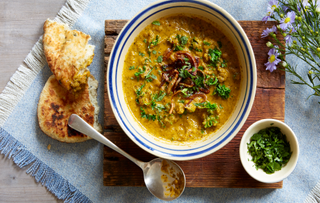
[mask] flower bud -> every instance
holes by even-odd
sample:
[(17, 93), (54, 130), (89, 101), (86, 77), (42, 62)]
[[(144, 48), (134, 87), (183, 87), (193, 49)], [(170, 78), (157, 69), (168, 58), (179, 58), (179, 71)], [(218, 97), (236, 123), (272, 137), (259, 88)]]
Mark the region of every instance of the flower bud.
[(317, 51), (320, 52), (320, 48), (318, 46)]
[(305, 40), (305, 36), (302, 36), (302, 39)]
[(280, 31), (281, 30), (280, 25), (277, 25), (277, 27)]
[(309, 75), (313, 74), (313, 72), (314, 71), (310, 70), (308, 72)]
[(285, 33), (282, 34), (284, 38), (285, 37), (288, 35)]
[(297, 41), (295, 40), (292, 41), (294, 42), (292, 43), (297, 44)]
[(301, 21), (302, 21), (302, 17), (298, 17), (298, 20)]
[(305, 51), (306, 50), (302, 47), (301, 46), (301, 51)]
[(272, 43), (270, 41), (266, 43), (267, 47), (272, 48), (274, 47)]
[(285, 16), (281, 13), (280, 16), (282, 18)]
[(288, 65), (284, 60), (282, 63), (282, 65), (285, 69)]

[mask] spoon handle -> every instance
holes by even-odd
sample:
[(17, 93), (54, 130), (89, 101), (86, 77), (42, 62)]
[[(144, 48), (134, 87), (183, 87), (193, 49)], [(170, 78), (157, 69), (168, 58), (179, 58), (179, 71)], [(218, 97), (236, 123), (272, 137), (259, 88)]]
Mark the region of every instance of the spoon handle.
[(146, 167), (146, 163), (143, 162), (133, 157), (118, 147), (109, 140), (102, 135), (86, 122), (80, 117), (78, 115), (74, 114), (73, 114), (69, 117), (68, 124), (69, 126), (74, 129), (94, 139), (112, 149), (116, 151), (124, 156), (129, 159), (137, 165), (142, 169), (144, 169)]

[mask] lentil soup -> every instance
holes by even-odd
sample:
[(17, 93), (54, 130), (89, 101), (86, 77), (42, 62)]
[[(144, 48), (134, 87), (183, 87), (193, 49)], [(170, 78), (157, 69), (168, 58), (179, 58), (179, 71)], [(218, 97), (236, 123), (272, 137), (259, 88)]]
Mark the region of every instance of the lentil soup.
[(135, 39), (129, 49), (124, 62), (124, 69), (122, 75), (122, 84), (126, 103), (137, 121), (148, 133), (156, 137), (170, 141), (184, 142), (195, 141), (207, 137), (222, 127), (235, 109), (240, 92), (241, 70), (234, 47), (224, 34), (217, 29), (214, 23), (199, 17), (178, 14), (159, 19), (146, 26)]

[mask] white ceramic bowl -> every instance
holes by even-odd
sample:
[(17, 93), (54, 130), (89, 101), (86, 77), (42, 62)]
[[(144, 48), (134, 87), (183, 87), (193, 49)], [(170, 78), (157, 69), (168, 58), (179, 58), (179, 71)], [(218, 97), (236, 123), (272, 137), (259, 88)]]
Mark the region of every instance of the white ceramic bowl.
[[(281, 181), (290, 175), (294, 169), (297, 163), (299, 155), (299, 146), (297, 138), (294, 133), (289, 126), (282, 122), (278, 120), (272, 119), (265, 119), (258, 121), (251, 125), (245, 132), (241, 140), (239, 150), (241, 162), (244, 168), (251, 177), (261, 182), (266, 183), (273, 183)], [(292, 153), (289, 161), (281, 170), (276, 172), (272, 174), (267, 174), (261, 169), (256, 169), (252, 160), (252, 156), (248, 152), (247, 143), (250, 143), (250, 139), (253, 135), (253, 134), (258, 132), (262, 129), (268, 128), (269, 127), (279, 127), (282, 133), (286, 135), (288, 143), (289, 142)]]
[[(253, 51), (250, 43), (244, 31), (235, 19), (222, 8), (208, 1), (159, 1), (152, 4), (142, 10), (128, 22), (119, 35), (115, 43), (110, 57), (107, 75), (107, 79), (109, 98), (113, 111), (118, 122), (124, 131), (131, 139), (135, 143), (148, 152), (156, 156), (173, 160), (189, 160), (199, 158), (210, 154), (218, 150), (232, 140), (246, 120), (250, 112), (255, 97), (256, 87), (256, 65)], [(144, 131), (134, 118), (125, 102), (123, 93), (122, 82), (122, 75), (124, 60), (128, 50), (134, 39), (145, 27), (154, 21), (162, 17), (179, 13), (200, 16), (208, 19), (216, 23), (221, 31), (225, 33), (234, 46), (238, 56), (239, 62), (242, 67), (241, 94), (235, 110), (225, 125), (216, 133), (209, 136), (208, 139), (192, 143), (186, 143), (180, 144), (168, 142), (158, 139)]]

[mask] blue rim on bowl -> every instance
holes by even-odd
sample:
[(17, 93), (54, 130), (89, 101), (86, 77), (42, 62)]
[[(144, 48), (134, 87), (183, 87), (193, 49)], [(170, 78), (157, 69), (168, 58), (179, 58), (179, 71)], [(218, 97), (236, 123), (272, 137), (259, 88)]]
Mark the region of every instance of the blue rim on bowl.
[[(212, 3), (205, 1), (183, 1), (179, 0), (169, 1), (160, 1), (152, 4), (142, 10), (127, 23), (118, 36), (110, 56), (107, 74), (107, 84), (110, 102), (117, 121), (124, 131), (131, 139), (134, 142), (143, 149), (156, 156), (173, 160), (189, 160), (203, 157), (218, 150), (231, 141), (241, 128), (249, 114), (254, 100), (256, 89), (256, 66), (253, 51), (250, 43), (245, 33), (239, 24), (233, 17), (220, 7)], [(204, 13), (216, 19), (219, 19), (235, 38), (241, 49), (246, 67), (243, 73), (246, 79), (244, 86), (243, 100), (238, 105), (238, 112), (228, 126), (224, 130), (224, 132), (205, 142), (191, 146), (172, 146), (150, 139), (141, 129), (137, 129), (138, 124), (129, 116), (126, 104), (122, 105), (124, 100), (121, 85), (121, 79), (122, 71), (121, 60), (125, 56), (128, 42), (142, 25), (151, 19), (155, 20), (156, 16), (164, 12), (169, 12), (174, 9), (185, 10), (192, 10)]]

